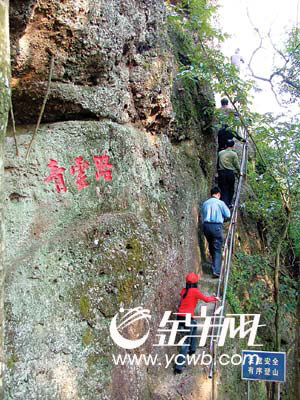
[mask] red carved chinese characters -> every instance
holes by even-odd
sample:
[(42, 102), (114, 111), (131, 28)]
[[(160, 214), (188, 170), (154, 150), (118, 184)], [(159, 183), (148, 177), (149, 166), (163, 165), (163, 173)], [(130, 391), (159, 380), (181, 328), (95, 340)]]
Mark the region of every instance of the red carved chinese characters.
[(65, 192), (67, 191), (67, 189), (65, 185), (63, 174), (66, 169), (62, 167), (58, 167), (57, 162), (56, 160), (50, 160), (48, 167), (50, 168), (51, 172), (49, 176), (45, 179), (45, 182), (49, 182), (52, 180), (54, 180), (56, 187), (56, 191), (60, 194), (61, 190)]
[(89, 168), (89, 163), (86, 161), (84, 161), (82, 156), (79, 157), (74, 159), (76, 166), (71, 166), (70, 170), (72, 175), (74, 175), (77, 171), (78, 173), (78, 178), (76, 182), (77, 186), (78, 186), (78, 190), (81, 190), (88, 186), (88, 184), (86, 180), (87, 178), (87, 176), (84, 171), (85, 169)]
[[(89, 162), (85, 161), (82, 156), (81, 156), (74, 159), (75, 165), (70, 167), (70, 171), (72, 175), (78, 174), (78, 177), (76, 183), (79, 191), (89, 186), (85, 172), (90, 166)], [(102, 156), (93, 156), (96, 168), (96, 181), (103, 177), (105, 181), (112, 181), (112, 169), (113, 165), (108, 163), (110, 158), (106, 153), (105, 150)], [(45, 180), (47, 183), (53, 180), (56, 186), (56, 190), (59, 194), (62, 191), (66, 192), (67, 188), (65, 185), (63, 173), (67, 169), (62, 167), (58, 167), (57, 161), (51, 159), (48, 166), (51, 170), (50, 174)]]
[(113, 165), (108, 163), (110, 157), (106, 154), (106, 150), (102, 156), (93, 156), (96, 167), (96, 180), (99, 180), (103, 175), (104, 180), (107, 181), (111, 181), (112, 179), (112, 170), (111, 172), (112, 166)]

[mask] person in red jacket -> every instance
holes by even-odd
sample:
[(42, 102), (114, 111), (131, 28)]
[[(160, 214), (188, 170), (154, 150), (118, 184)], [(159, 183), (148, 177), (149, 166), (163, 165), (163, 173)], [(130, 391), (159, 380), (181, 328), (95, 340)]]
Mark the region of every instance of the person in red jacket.
[[(182, 373), (184, 368), (185, 360), (187, 354), (191, 355), (196, 352), (197, 342), (197, 338), (195, 337), (197, 330), (197, 321), (193, 318), (195, 309), (199, 299), (207, 303), (220, 301), (220, 299), (215, 296), (205, 296), (197, 287), (200, 277), (193, 272), (186, 275), (186, 288), (183, 288), (180, 294), (180, 304), (178, 310), (177, 319), (183, 321), (179, 326), (180, 329), (185, 329), (188, 331), (183, 333), (187, 338), (181, 348), (179, 354), (176, 358), (177, 363), (175, 363), (174, 374)], [(191, 314), (191, 325), (185, 325), (186, 314)]]

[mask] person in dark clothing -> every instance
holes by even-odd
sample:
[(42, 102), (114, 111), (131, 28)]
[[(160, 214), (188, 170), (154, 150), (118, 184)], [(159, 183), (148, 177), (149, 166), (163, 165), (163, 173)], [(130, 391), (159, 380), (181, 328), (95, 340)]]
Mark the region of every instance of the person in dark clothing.
[(233, 109), (229, 107), (229, 102), (227, 98), (222, 98), (221, 101), (221, 107), (217, 109), (219, 123), (220, 123), (222, 128), (227, 127), (230, 122), (231, 118), (234, 117), (235, 114)]
[(221, 107), (218, 109), (222, 112), (226, 114), (228, 114), (234, 112), (234, 110), (233, 109), (229, 107), (229, 102), (227, 98), (222, 98), (221, 101)]
[[(216, 302), (221, 300), (215, 296), (205, 296), (197, 287), (200, 277), (193, 272), (186, 275), (186, 288), (181, 289), (180, 298), (180, 304), (178, 309), (177, 320), (183, 321), (179, 325), (179, 329), (185, 329), (188, 331), (183, 333), (187, 338), (182, 346), (181, 346), (179, 354), (176, 358), (175, 366), (174, 371), (175, 374), (183, 372), (186, 356), (187, 354), (191, 355), (196, 352), (197, 342), (196, 334), (197, 330), (197, 323), (194, 317), (194, 312), (197, 304), (199, 300), (206, 302)], [(191, 324), (186, 324), (186, 318), (187, 314), (191, 314)]]
[(221, 200), (224, 201), (227, 207), (231, 207), (234, 193), (235, 174), (240, 175), (240, 166), (237, 154), (233, 150), (234, 144), (234, 140), (228, 140), (226, 149), (219, 152), (218, 159), (218, 184), (221, 190)]
[(227, 125), (224, 125), (218, 132), (218, 152), (219, 152), (225, 149), (227, 144), (228, 139), (229, 140), (233, 140), (235, 138), (244, 143), (247, 141), (243, 138), (236, 132), (230, 129), (229, 129)]

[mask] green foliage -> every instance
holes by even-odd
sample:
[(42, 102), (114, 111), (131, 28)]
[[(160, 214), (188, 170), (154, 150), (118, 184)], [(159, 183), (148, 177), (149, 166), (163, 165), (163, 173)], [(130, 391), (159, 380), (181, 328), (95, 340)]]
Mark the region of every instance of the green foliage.
[(227, 301), (231, 308), (233, 312), (237, 314), (241, 314), (243, 313), (243, 309), (242, 302), (237, 293), (235, 289), (230, 285), (229, 284), (227, 291), (227, 298), (226, 296)]
[(281, 280), (280, 289), (281, 295), (284, 300), (283, 305), (285, 313), (286, 312), (296, 312), (297, 302), (297, 296), (298, 292), (297, 287), (297, 283), (295, 280), (288, 276), (283, 276)]
[[(269, 237), (274, 249), (277, 240), (286, 221), (286, 206), (290, 208), (292, 215), (291, 221), (289, 225), (289, 231), (295, 251), (299, 255), (299, 223), (297, 223), (299, 216), (300, 184), (299, 170), (300, 154), (300, 122), (295, 118), (289, 121), (284, 120), (280, 117), (275, 118), (271, 115), (265, 115), (257, 118), (256, 127), (254, 136), (259, 150), (263, 157), (264, 161), (259, 164), (250, 166), (248, 170), (248, 183), (251, 185), (256, 197), (246, 202), (246, 208), (255, 219), (262, 221), (264, 225), (268, 227)], [(287, 249), (287, 243), (285, 243)]]
[[(243, 115), (248, 122), (253, 120), (253, 116), (249, 109), (251, 102), (249, 92), (253, 84), (253, 81), (245, 81), (240, 78), (236, 67), (225, 58), (220, 49), (220, 44), (226, 39), (228, 35), (222, 33), (212, 22), (218, 7), (213, 1), (197, 0), (182, 0), (177, 7), (173, 7), (169, 20), (169, 24), (182, 36), (185, 36), (185, 43), (190, 43), (188, 52), (185, 59), (181, 60), (181, 67), (178, 76), (195, 81), (206, 82), (212, 87), (213, 91), (227, 96), (234, 101), (239, 113)], [(233, 117), (232, 122), (233, 128), (239, 124), (239, 120)]]
[(233, 265), (230, 276), (230, 281), (227, 298), (228, 302), (235, 312), (246, 313), (255, 313), (263, 311), (264, 317), (268, 316), (271, 320), (274, 310), (274, 306), (272, 300), (272, 287), (270, 287), (270, 282), (267, 277), (272, 274), (271, 266), (267, 258), (257, 254), (250, 255), (240, 252), (235, 254)]
[[(260, 254), (256, 254), (248, 255), (242, 252), (237, 252), (234, 257), (230, 275), (230, 279), (228, 287), (227, 298), (228, 303), (235, 313), (260, 313), (265, 321), (272, 322), (275, 310), (275, 306), (273, 302), (273, 284), (270, 278), (273, 274), (273, 270), (272, 265), (267, 257)], [(282, 275), (280, 288), (283, 306), (285, 312), (295, 312), (297, 303), (297, 285), (296, 281), (287, 275)]]
[(289, 238), (291, 239), (294, 253), (295, 257), (300, 257), (300, 210), (298, 205), (298, 208), (293, 211), (292, 220), (289, 229)]
[(219, 7), (215, 1), (209, 0), (182, 0), (175, 6), (170, 6), (172, 10), (169, 16), (169, 20), (176, 23), (178, 27), (180, 26), (184, 27), (188, 31), (194, 33), (200, 33), (204, 39), (212, 39), (217, 38), (220, 40), (224, 40), (224, 36), (218, 29), (213, 27), (212, 20), (216, 13)]
[[(226, 116), (228, 125), (235, 129), (244, 126), (256, 145), (256, 159), (248, 166), (247, 183), (253, 191), (253, 197), (245, 203), (247, 213), (262, 224), (264, 241), (264, 255), (239, 253), (234, 256), (227, 293), (227, 301), (232, 311), (239, 314), (250, 313), (260, 313), (267, 328), (262, 331), (262, 341), (268, 349), (273, 350), (275, 337), (275, 347), (280, 341), (280, 331), (284, 330), (279, 318), (287, 313), (291, 316), (296, 310), (297, 293), (295, 280), (289, 274), (288, 265), (293, 265), (300, 252), (300, 213), (299, 209), (300, 187), (299, 175), (300, 149), (300, 121), (295, 118), (287, 119), (287, 116), (258, 115), (250, 110), (252, 100), (249, 94), (250, 89), (255, 89), (253, 81), (245, 81), (240, 78), (237, 70), (221, 52), (221, 44), (227, 37), (211, 23), (217, 8), (214, 2), (207, 0), (179, 1), (179, 6), (172, 8), (169, 25), (181, 38), (181, 42), (186, 51), (179, 50), (177, 59), (179, 66), (178, 76), (185, 82), (204, 82), (222, 96), (227, 96), (236, 111)], [(284, 67), (276, 69), (270, 81), (276, 76), (281, 78), (281, 90), (293, 98), (299, 100), (300, 53), (299, 38), (299, 31), (295, 30), (290, 36), (282, 58), (286, 57)], [(229, 387), (223, 384), (226, 399), (236, 398), (236, 392), (230, 388), (241, 384), (232, 376)], [(256, 398), (266, 398), (265, 385), (257, 385)], [(273, 263), (277, 252), (279, 256), (280, 262)], [(221, 116), (216, 110), (216, 119), (220, 122)], [(288, 239), (285, 235), (288, 227)]]
[(300, 31), (298, 27), (296, 27), (289, 32), (285, 47), (281, 53), (284, 57), (285, 61), (284, 67), (278, 70), (280, 75), (282, 79), (281, 83), (280, 92), (287, 95), (286, 102), (292, 103), (299, 102), (300, 98)]
[[(299, 202), (300, 184), (299, 180), (300, 144), (300, 121), (295, 118), (288, 120), (280, 116), (276, 118), (270, 114), (266, 115), (260, 115), (250, 111), (251, 101), (249, 92), (253, 85), (253, 81), (245, 81), (240, 78), (235, 66), (225, 58), (220, 49), (220, 44), (227, 38), (212, 22), (217, 9), (215, 2), (202, 0), (182, 0), (179, 5), (173, 7), (168, 23), (180, 38), (183, 57), (178, 56), (180, 68), (178, 75), (186, 82), (205, 82), (211, 86), (214, 91), (226, 96), (233, 102), (237, 112), (228, 116), (228, 123), (233, 129), (245, 124), (255, 140), (258, 149), (257, 162), (249, 165), (248, 170), (248, 183), (252, 189), (255, 196), (246, 202), (246, 211), (255, 219), (261, 222), (267, 233), (267, 252), (269, 259), (273, 259), (275, 250), (283, 231), (284, 226), (289, 222), (289, 231), (290, 241), (285, 241), (281, 247), (281, 254), (283, 259), (291, 247), (294, 254), (299, 254), (299, 224), (295, 221), (299, 220)], [(298, 60), (299, 31), (292, 34), (287, 45), (287, 52)], [(233, 307), (240, 308), (236, 293), (229, 290), (228, 296)], [(253, 268), (242, 270), (239, 279), (247, 279), (247, 273), (255, 271), (253, 262), (248, 260)], [(287, 217), (287, 208), (291, 214), (290, 223)], [(261, 283), (257, 283), (256, 287), (259, 293)], [(244, 277), (244, 270), (248, 271)], [(255, 299), (256, 288), (253, 293)]]

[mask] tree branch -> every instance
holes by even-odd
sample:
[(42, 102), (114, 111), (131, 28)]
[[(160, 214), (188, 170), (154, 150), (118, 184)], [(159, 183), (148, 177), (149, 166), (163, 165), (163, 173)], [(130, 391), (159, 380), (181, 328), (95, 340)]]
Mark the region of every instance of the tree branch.
[(16, 135), (16, 131), (15, 120), (14, 116), (12, 100), (11, 95), (10, 98), (10, 112), (12, 124), (13, 131), (13, 135), (16, 149), (16, 156), (19, 156), (18, 145)]
[(50, 64), (50, 68), (48, 80), (46, 93), (44, 98), (43, 102), (39, 115), (36, 127), (30, 143), (26, 154), (26, 160), (28, 160), (32, 145), (37, 134), (41, 121), (44, 111), (48, 98), (50, 91), (51, 82), (52, 78), (54, 63), (54, 58), (55, 58), (52, 54)]
[(276, 53), (277, 53), (283, 58), (285, 62), (285, 67), (288, 62), (289, 62), (289, 58), (286, 57), (275, 45), (272, 39), (271, 34), (271, 28), (268, 33), (268, 37), (272, 46)]
[(263, 48), (263, 41), (264, 39), (258, 28), (254, 26), (254, 25), (249, 14), (248, 8), (247, 11), (247, 15), (251, 25), (259, 37), (260, 41), (259, 45), (254, 49), (252, 53), (248, 64), (248, 68), (250, 72), (252, 77), (258, 80), (269, 83), (272, 91), (277, 102), (280, 107), (287, 107), (283, 105), (279, 99), (273, 83), (273, 78), (278, 76), (282, 79), (282, 83), (284, 83), (298, 91), (300, 91), (300, 87), (295, 83), (291, 81), (285, 73), (287, 66), (290, 61), (289, 57), (288, 57), (280, 50), (276, 47), (272, 39), (271, 34), (271, 28), (268, 33), (268, 37), (274, 51), (282, 57), (284, 61), (284, 65), (275, 71), (271, 73), (269, 77), (260, 76), (255, 73), (252, 66), (252, 63), (256, 54)]

